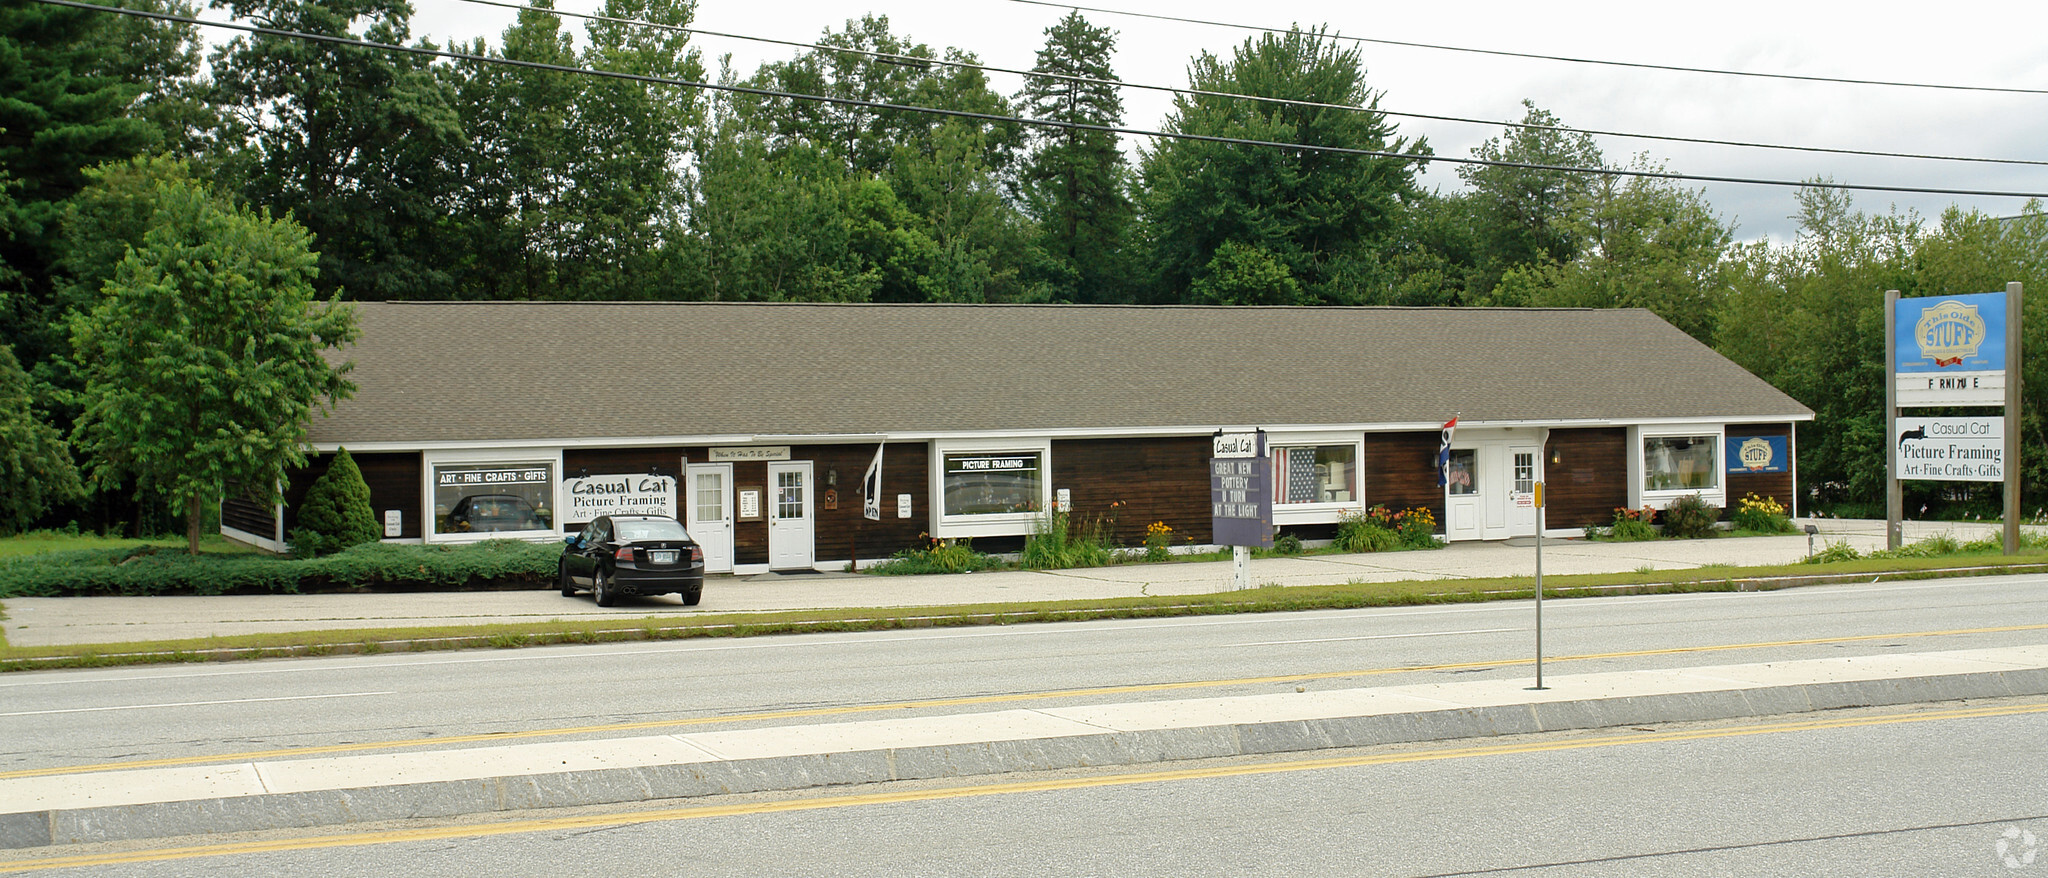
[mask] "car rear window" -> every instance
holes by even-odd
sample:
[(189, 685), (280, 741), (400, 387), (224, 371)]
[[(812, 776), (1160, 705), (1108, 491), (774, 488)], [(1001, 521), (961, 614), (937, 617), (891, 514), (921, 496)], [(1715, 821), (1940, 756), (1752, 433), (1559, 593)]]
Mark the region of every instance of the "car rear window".
[(619, 541), (626, 542), (649, 540), (688, 539), (688, 535), (681, 524), (673, 520), (645, 520), (641, 521), (615, 521)]

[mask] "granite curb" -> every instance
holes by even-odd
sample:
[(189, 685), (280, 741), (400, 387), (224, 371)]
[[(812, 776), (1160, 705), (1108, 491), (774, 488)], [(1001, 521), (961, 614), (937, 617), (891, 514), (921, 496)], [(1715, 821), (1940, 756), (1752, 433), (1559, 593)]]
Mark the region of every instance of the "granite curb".
[(1318, 750), (1760, 716), (1981, 698), (2048, 695), (2048, 667), (2021, 668), (1881, 679), (1810, 682), (1717, 690), (1502, 704), (1328, 718), (1296, 719), (969, 742), (527, 774), (94, 807), (57, 808), (0, 814), (0, 848), (25, 848), (242, 831), (288, 829), (495, 812), (595, 805), (1066, 769), (1147, 765), (1181, 760), (1270, 755)]

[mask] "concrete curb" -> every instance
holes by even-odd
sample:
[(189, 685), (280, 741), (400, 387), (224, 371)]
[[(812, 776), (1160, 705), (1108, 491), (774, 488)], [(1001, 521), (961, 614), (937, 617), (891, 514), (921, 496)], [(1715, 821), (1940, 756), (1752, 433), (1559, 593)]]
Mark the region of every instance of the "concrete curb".
[[(1880, 679), (1841, 680), (1381, 713), (1357, 716), (1246, 722), (865, 749), (741, 759), (707, 758), (646, 765), (119, 805), (32, 810), (0, 815), (0, 848), (22, 848), (238, 831), (282, 829), (527, 809), (540, 809), (1044, 770), (1153, 764), (1163, 762), (1648, 724), (1728, 719), (1861, 707), (2048, 694), (2048, 666)], [(214, 766), (225, 774), (246, 766)]]

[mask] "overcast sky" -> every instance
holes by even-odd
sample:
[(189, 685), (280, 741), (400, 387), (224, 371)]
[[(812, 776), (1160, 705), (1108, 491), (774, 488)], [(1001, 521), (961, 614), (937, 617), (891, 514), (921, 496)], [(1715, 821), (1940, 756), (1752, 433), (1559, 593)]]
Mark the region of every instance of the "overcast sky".
[[(1276, 28), (1323, 24), (1344, 36), (1592, 59), (1823, 77), (2048, 90), (2048, 39), (2039, 0), (1929, 4), (1816, 2), (1809, 0), (1683, 4), (1573, 0), (1412, 4), (1280, 0), (1260, 4), (1211, 0), (1096, 0), (1091, 7)], [(1401, 135), (1426, 137), (1438, 155), (1460, 157), (1522, 115), (1521, 100), (1530, 98), (1569, 126), (1660, 135), (1891, 152), (2048, 161), (2048, 96), (1805, 82), (1648, 70), (1368, 44), (1362, 47), (1368, 85), (1382, 92), (1382, 110), (1492, 120), (1478, 125), (1395, 117)], [(806, 43), (864, 13), (889, 17), (892, 32), (934, 48), (962, 48), (992, 67), (1029, 69), (1046, 30), (1069, 10), (1009, 0), (699, 0), (697, 28)], [(2048, 167), (1880, 158), (1602, 137), (1599, 143), (1612, 164), (1643, 151), (1680, 173), (1797, 181), (1823, 175), (1844, 183), (2048, 194)], [(1226, 57), (1251, 31), (1083, 10), (1086, 19), (1117, 32), (1116, 74), (1125, 82), (1184, 87), (1188, 60), (1204, 50)], [(1795, 204), (1789, 187), (1697, 183), (1740, 239), (1789, 238)], [(456, 40), (484, 35), (495, 45), (515, 14), (456, 0), (415, 0), (414, 35)], [(1876, 214), (1897, 203), (1933, 219), (1951, 203), (2001, 216), (2019, 213), (2023, 198), (1858, 192), (1856, 206)], [(709, 69), (728, 52), (741, 73), (797, 53), (789, 47), (698, 35)], [(1156, 129), (1171, 100), (1160, 91), (1126, 90), (1126, 127)], [(1460, 186), (1452, 165), (1437, 162), (1424, 182), (1447, 191)], [(595, 13), (602, 0), (558, 0), (562, 9)], [(995, 89), (1013, 95), (1021, 86), (1015, 76), (992, 75)]]

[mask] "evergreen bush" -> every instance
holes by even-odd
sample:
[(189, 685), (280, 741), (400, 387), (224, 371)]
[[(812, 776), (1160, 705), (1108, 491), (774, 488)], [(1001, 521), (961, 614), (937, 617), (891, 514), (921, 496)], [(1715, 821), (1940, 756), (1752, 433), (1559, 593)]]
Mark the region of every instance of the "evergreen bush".
[(290, 541), (295, 555), (308, 558), (339, 552), (360, 544), (378, 541), (382, 533), (370, 505), (370, 492), (358, 468), (345, 448), (338, 451), (325, 472), (312, 484), (299, 508), (297, 526), (293, 529)]
[(1663, 525), (1665, 535), (1678, 538), (1693, 539), (1711, 536), (1720, 515), (1720, 509), (1705, 502), (1700, 494), (1687, 494), (1672, 500), (1663, 510)]
[(465, 545), (406, 545), (372, 542), (320, 558), (279, 558), (253, 554), (194, 556), (150, 547), (61, 551), (0, 560), (0, 596), (197, 595), (363, 590), (459, 590), (505, 588), (542, 588), (554, 585), (560, 545), (500, 539)]

